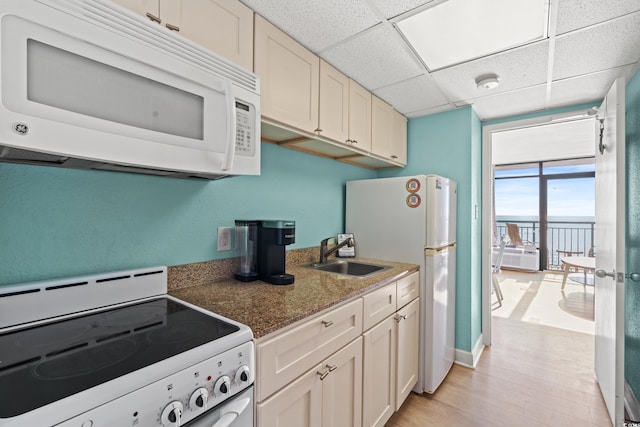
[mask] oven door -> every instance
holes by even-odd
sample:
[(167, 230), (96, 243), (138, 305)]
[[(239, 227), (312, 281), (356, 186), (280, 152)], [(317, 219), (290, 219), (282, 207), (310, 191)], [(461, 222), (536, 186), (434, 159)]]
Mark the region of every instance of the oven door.
[(251, 427), (254, 425), (253, 404), (253, 385), (241, 393), (209, 410), (204, 414), (183, 425), (190, 427)]

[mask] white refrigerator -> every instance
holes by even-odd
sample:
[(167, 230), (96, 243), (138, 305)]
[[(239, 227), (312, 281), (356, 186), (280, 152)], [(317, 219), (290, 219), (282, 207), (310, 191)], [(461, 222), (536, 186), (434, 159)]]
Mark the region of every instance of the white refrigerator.
[(357, 256), (382, 260), (412, 263), (420, 265), (420, 370), (418, 382), (413, 391), (433, 393), (449, 372), (455, 357), (455, 297), (456, 279), (455, 270), (457, 186), (455, 181), (437, 175), (417, 175), (415, 176), (349, 181), (346, 186), (346, 232), (354, 234)]

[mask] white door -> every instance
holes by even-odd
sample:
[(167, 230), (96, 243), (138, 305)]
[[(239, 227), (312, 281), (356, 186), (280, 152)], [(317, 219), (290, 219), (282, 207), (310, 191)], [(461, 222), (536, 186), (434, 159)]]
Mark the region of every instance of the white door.
[(596, 248), (595, 315), (595, 373), (610, 416), (614, 426), (622, 426), (624, 421), (624, 304), (625, 240), (625, 145), (624, 78), (619, 78), (613, 84), (600, 107), (596, 123), (596, 232), (595, 236)]

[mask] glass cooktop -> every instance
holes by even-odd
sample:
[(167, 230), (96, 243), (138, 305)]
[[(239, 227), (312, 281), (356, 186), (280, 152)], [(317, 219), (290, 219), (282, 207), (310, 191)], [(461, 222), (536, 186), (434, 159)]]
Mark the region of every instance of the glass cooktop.
[(106, 382), (238, 331), (238, 327), (169, 299), (161, 298), (154, 300), (15, 331), (0, 335), (0, 402), (12, 402), (8, 405), (0, 405), (0, 418), (13, 417)]

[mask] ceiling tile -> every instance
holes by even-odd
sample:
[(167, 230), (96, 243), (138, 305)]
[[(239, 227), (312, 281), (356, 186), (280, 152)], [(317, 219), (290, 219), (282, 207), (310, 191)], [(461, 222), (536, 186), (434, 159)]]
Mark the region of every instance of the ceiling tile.
[[(470, 62), (462, 64), (432, 73), (435, 81), (453, 101), (475, 98), (489, 94), (496, 94), (539, 84), (546, 82), (547, 76), (548, 48), (548, 41), (542, 41)], [(477, 77), (488, 74), (498, 74), (501, 84), (496, 88), (489, 91), (477, 88), (475, 81)]]
[(623, 76), (628, 79), (634, 70), (634, 65), (630, 65), (605, 71), (552, 82), (551, 89), (551, 98), (547, 108), (554, 108), (574, 104), (586, 103), (595, 100), (599, 102), (617, 77)]
[(558, 14), (556, 32), (558, 35), (581, 28), (595, 24), (636, 11), (640, 10), (640, 2), (637, 0), (564, 0), (559, 2), (558, 7)]
[(373, 29), (360, 34), (342, 44), (333, 47), (321, 53), (321, 57), (338, 69), (372, 91), (378, 88), (411, 78), (424, 73), (424, 69), (411, 54), (408, 47), (403, 43), (401, 38), (389, 25), (379, 25)]
[(481, 120), (487, 120), (516, 115), (545, 109), (546, 84), (542, 84), (537, 86), (515, 91), (477, 98), (470, 101)]
[(640, 59), (640, 11), (639, 12), (592, 27), (587, 30), (580, 30), (556, 37), (554, 61), (553, 79), (557, 80), (635, 63)]
[(393, 105), (395, 109), (404, 114), (408, 114), (414, 112), (427, 109), (445, 104), (449, 101), (445, 98), (429, 76), (422, 75), (417, 77), (376, 90), (374, 94), (380, 98)]
[(387, 19), (389, 19), (402, 14), (406, 12), (414, 9), (425, 4), (432, 2), (434, 0), (396, 0), (392, 1), (386, 0), (370, 0), (383, 14)]
[(275, 3), (270, 1), (250, 0), (242, 0), (243, 3), (312, 51), (318, 52), (368, 28), (372, 27), (380, 22), (365, 0), (352, 0), (348, 1), (334, 0), (315, 1), (311, 0), (279, 0)]

